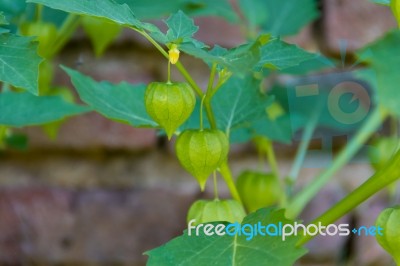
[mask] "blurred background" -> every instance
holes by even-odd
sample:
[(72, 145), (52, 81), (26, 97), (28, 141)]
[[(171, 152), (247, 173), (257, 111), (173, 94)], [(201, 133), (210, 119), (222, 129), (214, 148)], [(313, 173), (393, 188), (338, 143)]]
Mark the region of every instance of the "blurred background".
[[(174, 154), (174, 142), (168, 142), (153, 129), (137, 129), (105, 119), (99, 114), (93, 112), (69, 119), (62, 124), (57, 139), (51, 140), (39, 126), (18, 130), (29, 138), (27, 150), (8, 149), (0, 152), (0, 265), (145, 265), (146, 259), (142, 252), (156, 247), (181, 234), (186, 226), (186, 212), (195, 199), (213, 197), (211, 183), (205, 193), (201, 193), (195, 180), (181, 168)], [(389, 29), (396, 27), (396, 23), (389, 9), (363, 0), (319, 0), (320, 17), (306, 27), (295, 37), (287, 37), (286, 41), (297, 44), (306, 50), (320, 52), (341, 62), (342, 66), (317, 75), (301, 78), (323, 84), (328, 78), (331, 83), (341, 82), (350, 75), (354, 64), (354, 51), (377, 38)], [(100, 59), (96, 57), (86, 34), (80, 29), (55, 60), (54, 65), (62, 64), (76, 69), (98, 80), (106, 80), (116, 83), (122, 81), (141, 83), (166, 80), (166, 62), (152, 46), (134, 32), (125, 30)], [(374, 237), (340, 237), (320, 237), (309, 243), (310, 252), (298, 265), (390, 265), (390, 258), (377, 244)], [(339, 173), (308, 207), (300, 217), (305, 221), (310, 221), (367, 179), (373, 172), (368, 160), (362, 155)], [(244, 36), (237, 25), (233, 25), (220, 18), (211, 17), (194, 19), (200, 28), (195, 37), (209, 45), (218, 44), (225, 47), (233, 47), (245, 41)], [(324, 152), (328, 159), (321, 165), (309, 157), (301, 173), (300, 187), (317, 174), (324, 165), (329, 164), (329, 158), (347, 142), (350, 135), (335, 133), (322, 128), (317, 130), (311, 145), (312, 150)], [(394, 200), (385, 191), (375, 196), (339, 222), (358, 226), (372, 226), (379, 212)], [(231, 151), (230, 161), (235, 177), (244, 169), (258, 169), (258, 156), (251, 144), (235, 144)], [(288, 173), (299, 141), (300, 131), (293, 136), (292, 144), (275, 144), (281, 173)], [(190, 70), (194, 78), (203, 88), (208, 81), (208, 70), (206, 65), (199, 60), (183, 56), (182, 61)], [(66, 85), (73, 90), (67, 75), (57, 67), (55, 84)], [(220, 188), (222, 196), (230, 197), (225, 185), (221, 181)], [(174, 78), (181, 79), (180, 75), (175, 71)], [(329, 146), (325, 147), (327, 135)]]

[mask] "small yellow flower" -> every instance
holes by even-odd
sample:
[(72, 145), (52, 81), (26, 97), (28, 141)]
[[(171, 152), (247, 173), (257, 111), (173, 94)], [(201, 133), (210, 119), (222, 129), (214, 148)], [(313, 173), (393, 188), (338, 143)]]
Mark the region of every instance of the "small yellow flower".
[(176, 45), (172, 45), (171, 49), (169, 51), (169, 60), (171, 64), (176, 64), (179, 60), (180, 52), (177, 47)]

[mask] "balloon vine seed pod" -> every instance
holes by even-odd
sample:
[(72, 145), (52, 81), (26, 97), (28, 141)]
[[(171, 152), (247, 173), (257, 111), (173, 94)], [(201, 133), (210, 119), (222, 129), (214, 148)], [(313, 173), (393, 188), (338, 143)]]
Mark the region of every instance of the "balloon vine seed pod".
[(176, 144), (176, 152), (179, 161), (184, 168), (197, 179), (202, 190), (204, 190), (207, 179), (219, 166), (227, 160), (229, 148), (229, 141), (225, 134), (221, 130), (207, 129), (203, 130), (186, 130), (181, 133), (177, 139)]
[(169, 82), (165, 83), (159, 82), (153, 82), (148, 85), (145, 94), (145, 105), (147, 112), (166, 132), (169, 140), (175, 132), (190, 116), (194, 109), (196, 100), (194, 92), (187, 83), (173, 83)]
[(246, 208), (249, 212), (253, 212), (259, 209), (264, 207), (268, 207), (278, 203), (283, 193), (278, 179), (273, 173), (263, 173), (251, 171), (245, 171), (240, 174), (236, 182), (239, 194)]
[(383, 230), (382, 234), (377, 234), (376, 238), (379, 244), (393, 257), (397, 264), (400, 265), (400, 205), (392, 208), (388, 208), (381, 212), (381, 213), (378, 217), (376, 222), (376, 226), (382, 228)]
[(220, 221), (224, 221), (232, 223), (238, 222), (239, 223), (242, 221), (246, 214), (241, 204), (234, 200), (223, 200), (215, 199), (213, 200), (199, 200), (193, 203), (189, 210), (187, 217), (188, 222), (195, 220), (193, 224), (196, 225), (204, 223), (215, 222)]

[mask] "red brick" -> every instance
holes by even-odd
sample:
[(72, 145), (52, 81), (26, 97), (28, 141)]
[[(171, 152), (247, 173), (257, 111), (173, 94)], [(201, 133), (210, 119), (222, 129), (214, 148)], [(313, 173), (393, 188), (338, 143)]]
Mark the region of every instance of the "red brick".
[(324, 9), (325, 11), (323, 33), (325, 37), (325, 44), (327, 49), (331, 52), (338, 54), (340, 53), (340, 45), (339, 43), (342, 39), (348, 43), (348, 52), (351, 52), (362, 47), (381, 36), (388, 30), (396, 27), (396, 22), (389, 8), (384, 6), (377, 5), (365, 0), (354, 0), (350, 1), (342, 0), (324, 0)]
[(112, 121), (103, 117), (99, 114), (92, 112), (87, 114), (75, 117), (70, 119), (61, 126), (58, 137), (55, 141), (50, 140), (43, 132), (40, 128), (30, 128), (26, 129), (30, 142), (29, 144), (30, 148), (59, 149), (78, 149), (82, 150), (89, 149), (115, 149), (138, 150), (150, 149), (155, 146), (157, 139), (155, 130), (149, 129), (141, 129)]
[(185, 227), (185, 216), (193, 197), (188, 195), (184, 196), (177, 193), (157, 190), (85, 190), (78, 192), (69, 190), (46, 188), (27, 188), (23, 189), (2, 190), (0, 194), (0, 229), (0, 264), (8, 263), (14, 265), (20, 265), (25, 261), (34, 261), (39, 264), (80, 262), (85, 263), (123, 263), (131, 265), (144, 265), (146, 258), (142, 252), (156, 247), (179, 235)]

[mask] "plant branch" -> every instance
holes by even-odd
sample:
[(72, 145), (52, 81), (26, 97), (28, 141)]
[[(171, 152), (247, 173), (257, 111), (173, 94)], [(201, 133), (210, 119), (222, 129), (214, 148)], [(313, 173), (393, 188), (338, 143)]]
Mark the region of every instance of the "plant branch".
[[(198, 95), (202, 100), (205, 94), (204, 106), (210, 125), (212, 129), (216, 129), (217, 126), (211, 104), (211, 100), (213, 95), (211, 92), (204, 94), (200, 87), (197, 84), (188, 72), (181, 62), (177, 62), (175, 65), (182, 75), (192, 88)], [(231, 193), (233, 198), (241, 202), (241, 200), (234, 183), (232, 177), (228, 164), (224, 163), (220, 169), (222, 175)], [(153, 44), (156, 48), (163, 56), (169, 60), (169, 55), (147, 32), (138, 29), (134, 27), (129, 27), (133, 30), (139, 33), (146, 38), (149, 42)], [(210, 79), (214, 79), (211, 77), (215, 76), (216, 66), (212, 68)], [(208, 83), (214, 83), (212, 80)], [(212, 73), (214, 70), (214, 74)]]
[(42, 19), (43, 7), (44, 6), (40, 4), (36, 4), (35, 14), (35, 18), (33, 19), (37, 22), (40, 22)]
[[(204, 94), (200, 87), (197, 84), (193, 79), (181, 62), (177, 62), (175, 65), (185, 79), (196, 93), (197, 93), (200, 98), (202, 98)], [(129, 27), (139, 33), (143, 36), (151, 43), (155, 46), (155, 47), (163, 56), (169, 60), (169, 55), (160, 44), (159, 44), (146, 32), (142, 30), (140, 30), (134, 27)]]
[[(201, 98), (203, 98), (204, 94), (200, 87), (197, 84), (188, 72), (181, 62), (177, 62), (175, 65), (182, 75), (192, 88), (198, 95)], [(211, 127), (211, 128), (216, 129), (217, 127), (214, 114), (213, 113), (211, 105), (211, 97), (206, 97), (204, 104), (205, 109), (207, 114), (207, 117), (210, 123)], [(141, 34), (159, 50), (163, 56), (169, 59), (169, 56), (167, 52), (146, 32), (133, 27), (129, 27), (132, 29)]]
[(220, 79), (219, 79), (217, 84), (214, 88), (211, 93), (210, 97), (213, 97), (224, 84), (231, 78), (232, 74), (230, 72), (229, 74), (225, 74), (225, 75), (221, 80), (221, 76)]
[[(314, 220), (311, 224), (316, 224), (317, 226), (320, 222), (324, 226), (328, 225), (334, 222), (355, 208), (370, 197), (387, 186), (396, 181), (400, 178), (400, 149), (392, 158), (387, 164), (384, 168), (377, 172), (364, 183), (359, 187), (323, 214)], [(316, 236), (304, 236), (298, 243), (298, 245), (302, 245), (306, 243)]]
[(294, 218), (301, 212), (311, 199), (315, 197), (316, 195), (337, 171), (341, 169), (344, 165), (350, 161), (353, 156), (357, 153), (362, 146), (381, 124), (385, 117), (387, 116), (387, 112), (377, 108), (370, 116), (363, 126), (359, 130), (357, 134), (353, 138), (339, 154), (338, 156), (329, 167), (322, 172), (297, 195), (289, 203), (286, 213), (287, 217)]
[(4, 140), (6, 136), (7, 128), (6, 126), (1, 126), (0, 124), (0, 150), (1, 150), (5, 149), (5, 145)]
[(279, 169), (276, 158), (274, 148), (272, 142), (271, 142), (265, 147), (265, 151), (268, 159), (268, 162), (274, 175), (279, 179), (280, 178), (280, 174)]
[(73, 14), (69, 14), (67, 18), (66, 18), (58, 32), (57, 37), (53, 44), (51, 52), (49, 54), (50, 59), (52, 57), (59, 52), (66, 43), (68, 41), (79, 25), (80, 21), (80, 17), (77, 15)]
[(209, 81), (207, 89), (207, 94), (213, 93), (212, 92), (215, 79), (216, 72), (217, 68), (217, 64), (215, 63), (214, 62), (211, 69)]
[(219, 199), (218, 186), (217, 179), (217, 175), (215, 170), (213, 173), (214, 190), (214, 197), (215, 199)]
[(200, 129), (202, 132), (204, 128), (203, 124), (204, 126), (203, 119), (203, 111), (204, 101), (206, 96), (203, 96), (202, 100), (201, 98), (200, 113)]
[(166, 78), (168, 78), (167, 81), (168, 79), (167, 83), (171, 83), (171, 63), (172, 62), (168, 61), (168, 75), (167, 73), (168, 77)]
[(312, 116), (306, 125), (305, 129), (302, 136), (301, 142), (296, 154), (295, 159), (290, 172), (287, 178), (287, 194), (289, 197), (292, 193), (294, 185), (298, 177), (301, 168), (308, 150), (309, 145), (317, 125), (318, 120), (320, 116), (319, 110), (314, 112)]
[(242, 204), (243, 204), (241, 199), (234, 182), (233, 179), (232, 174), (229, 167), (227, 162), (226, 162), (222, 164), (219, 170), (228, 187), (233, 198)]

